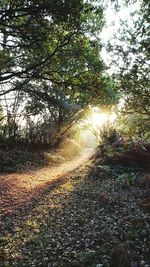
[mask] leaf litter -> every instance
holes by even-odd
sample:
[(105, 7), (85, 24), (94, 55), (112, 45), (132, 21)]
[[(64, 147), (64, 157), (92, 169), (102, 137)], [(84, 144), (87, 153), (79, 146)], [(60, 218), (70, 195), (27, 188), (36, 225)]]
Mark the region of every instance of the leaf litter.
[(27, 209), (22, 208), (6, 214), (2, 217), (1, 222), (2, 235), (1, 238), (1, 266), (41, 266), (54, 267), (61, 266), (65, 267), (78, 266), (83, 266), (90, 267), (100, 263), (105, 266), (109, 266), (112, 250), (119, 245), (124, 247), (131, 252), (133, 261), (141, 262), (143, 259), (148, 265), (150, 260), (150, 220), (149, 213), (142, 210), (140, 204), (142, 199), (146, 193), (149, 193), (149, 189), (140, 188), (134, 185), (126, 188), (122, 187), (111, 171), (107, 172), (103, 171), (99, 168), (93, 167), (93, 162), (89, 162), (84, 164), (77, 169), (69, 173), (64, 175), (63, 183), (57, 183), (52, 186), (47, 188), (34, 205)]

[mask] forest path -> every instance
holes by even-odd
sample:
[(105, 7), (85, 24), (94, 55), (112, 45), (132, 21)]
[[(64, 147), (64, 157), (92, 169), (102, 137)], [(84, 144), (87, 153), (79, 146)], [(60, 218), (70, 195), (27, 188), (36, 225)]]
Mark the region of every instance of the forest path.
[[(135, 184), (131, 186), (126, 187), (117, 180), (116, 171), (112, 166), (108, 173), (105, 163), (99, 164), (99, 159), (87, 160), (93, 151), (85, 151), (80, 156), (73, 160), (64, 164), (58, 168), (53, 168), (53, 173), (46, 169), (37, 172), (33, 177), (38, 183), (33, 179), (32, 187), (28, 199), (28, 191), (25, 193), (24, 189), (18, 187), (17, 197), (16, 203), (13, 195), (5, 207), (5, 212), (0, 221), (0, 239), (1, 243), (0, 248), (0, 266), (6, 267), (35, 266), (71, 267), (76, 266), (86, 266), (90, 267), (105, 263), (110, 265), (112, 255), (117, 255), (114, 267), (120, 266), (119, 255), (123, 255), (122, 262), (127, 262), (127, 256), (130, 262), (130, 254), (135, 262), (134, 266), (140, 266), (141, 259), (146, 261), (145, 267), (150, 265), (150, 220), (149, 213), (144, 212), (141, 205), (141, 202), (149, 192), (149, 189), (139, 187)], [(23, 179), (27, 181), (30, 175)], [(111, 254), (115, 250), (118, 254)], [(118, 251), (118, 247), (124, 249)], [(24, 196), (21, 200), (21, 194)], [(14, 184), (14, 188), (18, 186)], [(118, 169), (118, 176), (120, 172)]]
[(22, 173), (4, 174), (0, 176), (0, 216), (11, 214), (17, 210), (21, 208), (27, 208), (41, 196), (48, 187), (56, 185), (59, 182), (63, 182), (66, 178), (66, 174), (70, 173), (88, 160), (94, 153), (94, 149), (88, 148), (83, 150), (78, 156), (71, 160), (61, 164), (58, 166), (46, 167), (39, 170), (26, 173)]

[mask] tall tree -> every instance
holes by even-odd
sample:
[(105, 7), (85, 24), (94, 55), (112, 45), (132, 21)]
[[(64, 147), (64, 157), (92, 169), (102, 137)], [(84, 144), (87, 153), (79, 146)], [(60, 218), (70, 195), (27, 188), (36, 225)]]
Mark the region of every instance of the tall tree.
[(103, 10), (98, 1), (91, 1), (75, 0), (71, 1), (55, 0), (47, 0), (25, 1), (19, 0), (15, 1), (11, 0), (1, 0), (0, 21), (0, 32), (1, 36), (0, 43), (0, 81), (2, 86), (0, 92), (0, 97), (8, 96), (15, 91), (23, 94), (23, 107), (26, 103), (25, 113), (34, 115), (43, 114), (49, 111), (48, 120), (54, 121), (59, 125), (66, 123), (72, 124), (76, 119), (75, 113), (89, 103), (98, 103), (112, 104), (115, 100), (116, 91), (111, 80), (104, 73), (105, 67), (100, 56), (101, 44), (99, 34), (104, 23), (103, 18)]
[(117, 35), (115, 44), (110, 43), (108, 46), (108, 50), (110, 51), (112, 58), (112, 62), (115, 66), (117, 71), (115, 77), (117, 80), (119, 89), (121, 92), (122, 96), (125, 100), (125, 112), (133, 113), (134, 112), (143, 115), (143, 119), (148, 121), (150, 116), (150, 94), (149, 71), (150, 45), (149, 35), (150, 31), (149, 27), (150, 5), (149, 1), (144, 0), (139, 2), (135, 1), (125, 1), (125, 3), (128, 7), (129, 11), (133, 9), (134, 2), (138, 3), (139, 8), (130, 14), (130, 20), (120, 21), (120, 30)]
[[(104, 66), (99, 53), (101, 48), (99, 34), (103, 25), (103, 10), (98, 0), (96, 2), (79, 0), (69, 1), (57, 1), (51, 0), (39, 1), (21, 1), (3, 0), (0, 13), (0, 31), (2, 36), (0, 45), (1, 61), (0, 79), (2, 84), (7, 84), (0, 93), (0, 95), (6, 94), (12, 91), (23, 91), (31, 97), (36, 95), (37, 99), (42, 99), (52, 105), (68, 110), (67, 103), (72, 101), (75, 105), (85, 105), (91, 101), (102, 100), (106, 95), (108, 101), (113, 99), (112, 95), (107, 89), (107, 84), (108, 78), (103, 74)], [(63, 101), (61, 97), (58, 97), (58, 93), (67, 97), (67, 102)], [(44, 85), (43, 81), (45, 81), (46, 86)]]

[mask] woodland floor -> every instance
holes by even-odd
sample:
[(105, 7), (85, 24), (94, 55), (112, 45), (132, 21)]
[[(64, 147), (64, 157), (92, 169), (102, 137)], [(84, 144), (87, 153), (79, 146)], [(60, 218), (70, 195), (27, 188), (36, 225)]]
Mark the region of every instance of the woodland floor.
[(87, 160), (89, 154), (85, 153), (79, 157), (72, 161), (63, 164), (59, 167), (51, 169), (47, 168), (31, 173), (23, 174), (9, 174), (1, 175), (1, 232), (0, 245), (1, 249), (0, 266), (6, 267), (17, 266), (33, 266), (54, 267), (61, 266), (65, 267), (80, 266), (93, 267), (100, 263), (105, 263), (105, 267), (110, 261), (112, 250), (118, 246), (122, 246), (130, 252), (132, 260), (137, 261), (145, 260), (148, 265), (150, 262), (150, 218), (149, 213), (143, 211), (140, 204), (145, 195), (149, 193), (149, 189), (141, 188), (135, 185), (126, 187), (122, 186), (116, 178), (116, 170), (112, 168), (108, 170), (105, 166), (96, 165), (93, 161)]

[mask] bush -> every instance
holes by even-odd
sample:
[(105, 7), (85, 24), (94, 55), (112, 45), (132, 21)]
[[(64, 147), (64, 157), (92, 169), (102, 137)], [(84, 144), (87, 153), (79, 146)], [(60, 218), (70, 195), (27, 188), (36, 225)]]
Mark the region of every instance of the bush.
[(135, 175), (131, 173), (124, 173), (120, 175), (119, 175), (117, 179), (122, 185), (124, 185), (131, 186), (135, 180)]
[(102, 144), (103, 143), (112, 145), (110, 144), (114, 144), (113, 143), (118, 141), (120, 137), (117, 131), (115, 131), (117, 130), (108, 126), (107, 128), (104, 127), (100, 134), (100, 139), (102, 140)]

